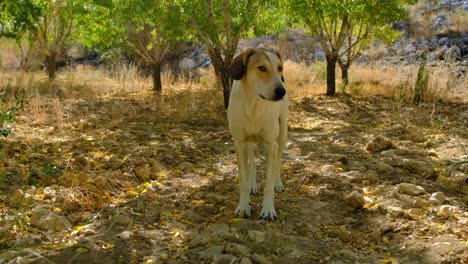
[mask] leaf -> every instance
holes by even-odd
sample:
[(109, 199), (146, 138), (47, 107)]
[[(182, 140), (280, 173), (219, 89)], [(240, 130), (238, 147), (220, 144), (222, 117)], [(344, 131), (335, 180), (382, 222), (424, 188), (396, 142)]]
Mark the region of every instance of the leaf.
[(84, 247), (80, 247), (76, 249), (76, 252), (79, 253), (84, 253), (88, 251), (88, 249)]
[(388, 264), (397, 264), (399, 263), (397, 259), (395, 258), (389, 257), (391, 258), (387, 258), (379, 259), (380, 264), (381, 263)]
[(232, 223), (237, 223), (245, 220), (242, 218), (233, 218), (231, 219), (227, 222)]

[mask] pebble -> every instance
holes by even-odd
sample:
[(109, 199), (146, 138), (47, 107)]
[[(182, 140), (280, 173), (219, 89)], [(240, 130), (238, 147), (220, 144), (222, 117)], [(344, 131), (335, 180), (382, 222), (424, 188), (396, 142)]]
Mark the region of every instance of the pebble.
[(404, 159), (403, 161), (403, 165), (405, 169), (412, 173), (420, 175), (424, 177), (431, 178), (435, 176), (436, 176), (436, 174), (433, 165), (430, 163), (425, 161), (409, 159)]
[(250, 230), (249, 232), (248, 230), (248, 237), (252, 240), (258, 243), (260, 243), (264, 242), (266, 237), (266, 233), (261, 231)]
[(39, 206), (34, 208), (31, 212), (30, 225), (45, 231), (61, 231), (67, 229), (71, 227), (71, 225), (67, 218), (56, 214), (45, 208)]
[(331, 173), (335, 172), (335, 166), (327, 164), (327, 165), (322, 166), (321, 168), (321, 172), (326, 173)]
[(365, 199), (362, 194), (357, 191), (354, 191), (345, 197), (345, 201), (351, 206), (357, 209), (361, 208), (363, 207), (365, 203)]
[(241, 256), (249, 256), (251, 252), (246, 246), (235, 243), (227, 243), (225, 246), (225, 252), (236, 255)]
[(241, 262), (240, 260), (240, 264), (253, 264), (251, 260), (250, 259), (246, 257), (242, 257)]
[(199, 253), (199, 260), (205, 261), (209, 261), (211, 262), (214, 258), (223, 254), (224, 248), (221, 246), (213, 246)]
[(424, 199), (418, 198), (417, 198), (413, 201), (413, 205), (416, 207), (421, 208), (429, 207), (430, 205), (430, 203)]
[(438, 209), (438, 213), (441, 215), (449, 215), (447, 214), (452, 213), (458, 210), (457, 209), (455, 206), (447, 205), (441, 205)]
[(446, 200), (446, 198), (443, 192), (435, 192), (430, 196), (429, 201), (430, 203), (438, 205), (444, 203)]
[(387, 209), (388, 213), (390, 213), (392, 215), (397, 216), (401, 215), (404, 211), (402, 208), (395, 206), (388, 206)]
[(405, 130), (405, 135), (406, 139), (410, 140), (414, 142), (423, 142), (425, 139), (423, 132), (418, 128), (415, 126), (409, 125), (411, 126), (407, 126)]
[(426, 193), (425, 189), (423, 187), (408, 183), (400, 183), (402, 184), (398, 185), (398, 191), (401, 193), (411, 195), (418, 195)]
[(380, 152), (384, 150), (394, 149), (397, 148), (395, 143), (390, 140), (386, 138), (381, 136), (377, 136), (377, 137), (373, 139), (366, 145), (365, 149), (370, 152)]
[(123, 240), (127, 240), (131, 238), (134, 234), (133, 232), (129, 231), (123, 231), (122, 233), (115, 235), (119, 238)]
[(366, 176), (367, 179), (371, 182), (378, 182), (379, 178), (378, 179), (378, 174), (377, 172), (373, 170), (368, 170), (370, 171), (367, 171), (365, 176)]
[(424, 215), (424, 211), (418, 208), (414, 208), (406, 210), (406, 214), (411, 217), (414, 218), (419, 218)]

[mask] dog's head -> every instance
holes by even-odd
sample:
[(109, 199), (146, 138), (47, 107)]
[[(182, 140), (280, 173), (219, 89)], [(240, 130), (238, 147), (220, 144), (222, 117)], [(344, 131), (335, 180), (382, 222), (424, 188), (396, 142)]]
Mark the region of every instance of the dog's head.
[(285, 96), (286, 92), (284, 87), (283, 66), (282, 59), (277, 51), (270, 51), (263, 49), (247, 49), (234, 58), (233, 62), (230, 69), (231, 77), (236, 80), (240, 80), (242, 82), (246, 82), (248, 87), (255, 87), (259, 97), (266, 100), (273, 101), (279, 101)]

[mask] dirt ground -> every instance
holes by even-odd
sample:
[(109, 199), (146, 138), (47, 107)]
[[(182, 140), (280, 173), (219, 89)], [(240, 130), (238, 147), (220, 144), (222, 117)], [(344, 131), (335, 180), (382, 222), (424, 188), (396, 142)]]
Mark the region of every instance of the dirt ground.
[(359, 98), (347, 96), (315, 96), (291, 98), (288, 145), (283, 157), (282, 175), (287, 191), (276, 194), (276, 207), (279, 219), (274, 222), (256, 219), (261, 209), (262, 189), (264, 181), (262, 148), (257, 149), (260, 193), (252, 198), (252, 219), (237, 218), (234, 214), (238, 199), (237, 165), (220, 98), (209, 91), (186, 91), (167, 93), (162, 100), (148, 92), (109, 97), (90, 96), (81, 99), (63, 98), (63, 116), (35, 123), (29, 116), (19, 116), (10, 137), (1, 140), (2, 151), (1, 166), (4, 185), (0, 198), (0, 263), (340, 263), (468, 263), (468, 163), (468, 109), (468, 104), (442, 103), (416, 105), (377, 96)]

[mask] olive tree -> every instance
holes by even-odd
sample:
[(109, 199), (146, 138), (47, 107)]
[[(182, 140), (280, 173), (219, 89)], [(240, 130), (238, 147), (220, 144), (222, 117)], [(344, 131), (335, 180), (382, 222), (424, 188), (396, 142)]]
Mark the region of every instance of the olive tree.
[(327, 64), (327, 95), (331, 95), (335, 94), (336, 88), (335, 76), (337, 62), (345, 56), (341, 61), (346, 74), (351, 62), (360, 55), (359, 49), (363, 46), (359, 46), (382, 29), (388, 22), (400, 20), (406, 16), (405, 5), (416, 2), (416, 0), (401, 0), (379, 1), (353, 0), (328, 0), (324, 1), (314, 0), (283, 0), (283, 2), (288, 8), (293, 16), (297, 16), (308, 28), (313, 35), (317, 38), (326, 56)]

